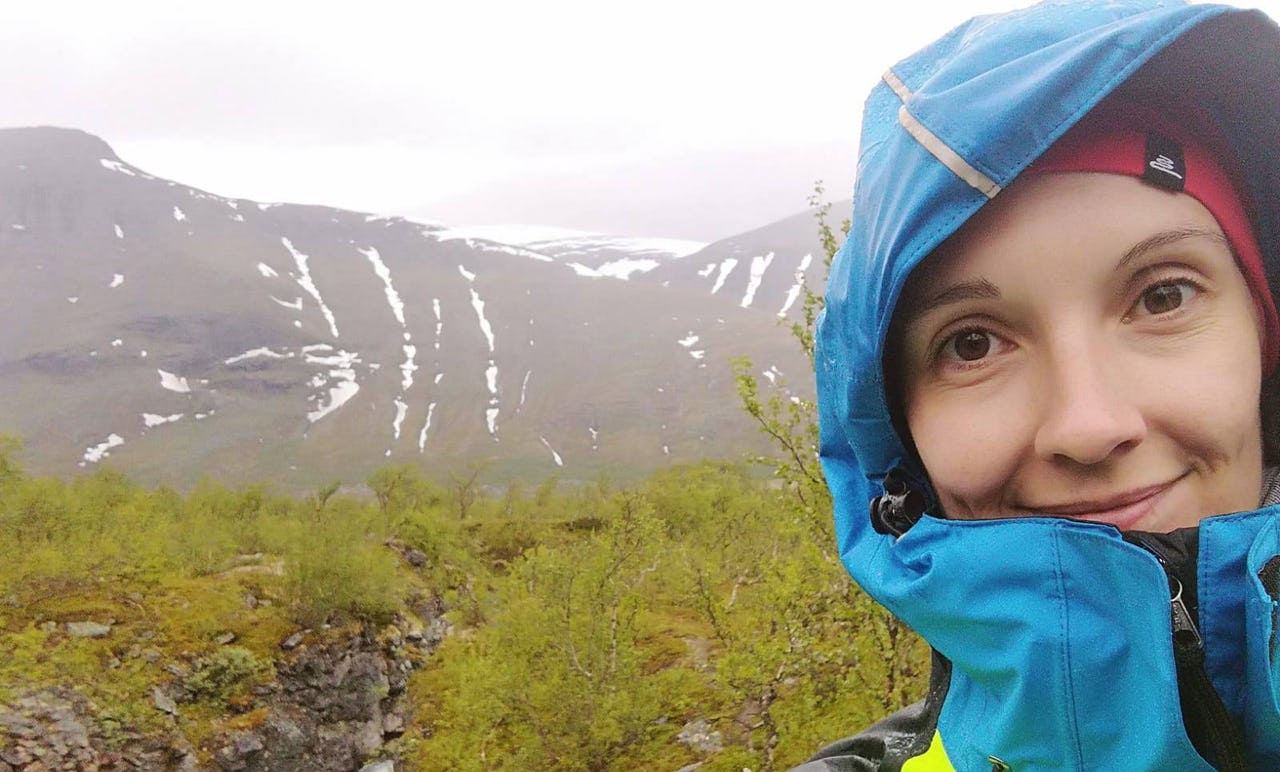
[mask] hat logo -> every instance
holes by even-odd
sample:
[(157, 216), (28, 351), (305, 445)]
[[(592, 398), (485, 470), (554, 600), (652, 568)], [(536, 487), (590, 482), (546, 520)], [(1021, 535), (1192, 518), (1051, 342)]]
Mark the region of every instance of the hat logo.
[(1147, 136), (1145, 158), (1146, 164), (1143, 175), (1145, 181), (1159, 187), (1174, 191), (1180, 191), (1184, 189), (1186, 169), (1183, 148), (1178, 143), (1156, 132), (1149, 132)]
[(1175, 165), (1172, 159), (1164, 155), (1158, 155), (1155, 159), (1151, 160), (1148, 165), (1151, 168), (1171, 175), (1181, 180), (1184, 176), (1175, 172)]

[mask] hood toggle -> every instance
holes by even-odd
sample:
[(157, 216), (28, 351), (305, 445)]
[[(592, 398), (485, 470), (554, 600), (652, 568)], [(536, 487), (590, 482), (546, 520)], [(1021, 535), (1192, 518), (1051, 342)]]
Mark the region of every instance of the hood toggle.
[(872, 499), (870, 503), (870, 516), (872, 525), (877, 533), (889, 535), (899, 538), (909, 530), (924, 514), (926, 503), (925, 495), (918, 489), (910, 485), (907, 475), (901, 468), (895, 467), (886, 474), (882, 482), (885, 493)]

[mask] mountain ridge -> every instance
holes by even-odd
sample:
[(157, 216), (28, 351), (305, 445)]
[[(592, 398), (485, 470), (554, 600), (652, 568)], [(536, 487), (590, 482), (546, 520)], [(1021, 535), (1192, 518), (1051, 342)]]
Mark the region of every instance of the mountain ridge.
[(763, 451), (762, 440), (738, 409), (729, 359), (748, 354), (766, 370), (791, 373), (802, 395), (808, 387), (807, 365), (778, 321), (817, 245), (812, 229), (805, 244), (794, 218), (669, 259), (626, 280), (581, 277), (567, 261), (516, 245), (448, 236), (447, 226), (314, 205), (263, 203), (227, 198), (149, 174), (117, 158), (107, 143), (79, 129), (0, 129), (0, 277), (24, 292), (0, 313), (0, 382), (9, 396), (0, 407), (0, 428), (26, 437), (28, 466), (37, 473), (69, 474), (107, 462), (155, 483), (186, 485), (206, 474), (236, 482), (264, 477), (294, 489), (335, 478), (357, 481), (384, 463), (417, 463), (444, 473), (484, 463), (500, 476), (639, 474), (674, 461)]

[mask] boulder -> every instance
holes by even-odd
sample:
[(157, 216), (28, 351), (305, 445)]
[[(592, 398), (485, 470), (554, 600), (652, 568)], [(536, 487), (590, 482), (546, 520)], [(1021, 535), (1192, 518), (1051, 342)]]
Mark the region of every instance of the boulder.
[(723, 749), (723, 742), (721, 732), (712, 729), (709, 723), (703, 719), (696, 719), (685, 724), (677, 736), (676, 740), (694, 752), (707, 755), (716, 753)]
[(92, 638), (103, 638), (110, 634), (112, 626), (91, 621), (80, 621), (78, 622), (67, 622), (66, 627), (67, 633), (73, 637)]
[(175, 700), (159, 687), (153, 688), (153, 702), (156, 708), (162, 712), (174, 716), (178, 716), (178, 708)]

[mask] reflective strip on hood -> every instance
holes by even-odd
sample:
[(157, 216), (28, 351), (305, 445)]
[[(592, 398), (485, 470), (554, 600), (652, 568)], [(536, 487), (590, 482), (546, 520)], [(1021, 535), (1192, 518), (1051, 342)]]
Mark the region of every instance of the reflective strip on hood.
[(898, 110), (898, 123), (927, 150), (956, 175), (989, 198), (994, 198), (1001, 190), (1001, 186), (975, 168), (920, 122), (911, 114), (906, 103), (911, 95), (909, 90), (893, 71), (889, 69), (882, 78), (904, 103)]

